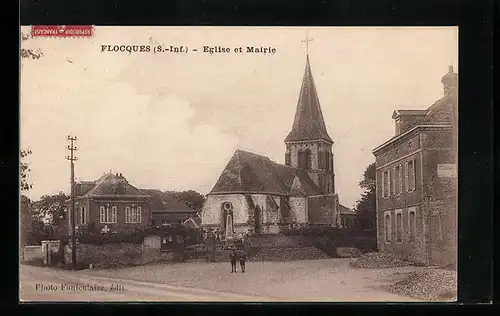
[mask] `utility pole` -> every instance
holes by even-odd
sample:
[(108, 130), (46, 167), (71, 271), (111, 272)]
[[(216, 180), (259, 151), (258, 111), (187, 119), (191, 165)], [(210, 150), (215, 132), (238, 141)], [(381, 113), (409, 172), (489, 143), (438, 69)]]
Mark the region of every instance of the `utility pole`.
[(76, 213), (75, 208), (75, 190), (74, 167), (74, 161), (78, 159), (74, 155), (74, 151), (78, 150), (74, 145), (75, 140), (76, 142), (77, 137), (67, 136), (67, 140), (70, 141), (70, 145), (67, 146), (67, 149), (70, 150), (70, 155), (65, 158), (70, 161), (71, 177), (71, 208), (69, 213), (71, 222), (71, 227), (72, 233), (71, 231), (72, 249), (72, 266), (76, 271), (77, 265), (76, 242), (75, 221), (75, 217)]

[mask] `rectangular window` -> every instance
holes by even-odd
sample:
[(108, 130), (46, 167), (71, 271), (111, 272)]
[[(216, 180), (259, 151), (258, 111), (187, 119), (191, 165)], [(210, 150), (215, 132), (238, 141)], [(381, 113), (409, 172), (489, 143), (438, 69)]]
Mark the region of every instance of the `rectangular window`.
[(415, 161), (414, 159), (407, 162), (407, 169), (408, 185), (407, 190), (410, 191), (415, 190), (416, 185), (415, 172)]
[(391, 193), (390, 186), (391, 181), (390, 176), (390, 171), (388, 170), (383, 172), (383, 182), (384, 180), (383, 187), (383, 196), (386, 197), (390, 196)]
[(142, 209), (141, 206), (137, 206), (137, 214), (136, 219), (137, 217), (137, 223), (141, 223), (141, 213)]
[(395, 167), (395, 180), (396, 184), (395, 191), (396, 194), (401, 194), (402, 192), (402, 186), (401, 169), (401, 165), (399, 165)]
[(117, 206), (112, 206), (111, 215), (110, 221), (108, 222), (112, 223), (116, 223), (117, 221)]
[(131, 211), (130, 207), (126, 206), (128, 207), (125, 207), (125, 223), (130, 223), (131, 221)]
[(391, 219), (389, 211), (388, 213), (387, 211), (384, 217), (385, 223), (384, 221), (385, 234), (385, 238), (386, 242), (390, 242), (391, 240)]
[(109, 206), (107, 209), (105, 206), (100, 206), (100, 223), (116, 223), (117, 221), (117, 207), (113, 205), (110, 212)]
[(104, 206), (100, 206), (100, 223), (105, 223), (106, 221), (106, 210)]
[(131, 208), (127, 206), (125, 209), (125, 222), (128, 223), (140, 223), (141, 221), (141, 206), (137, 206), (137, 208)]
[(84, 225), (85, 223), (85, 207), (81, 207), (79, 213), (78, 220), (77, 224), (80, 225)]
[(402, 242), (403, 240), (403, 228), (402, 211), (400, 210), (396, 210), (396, 232), (397, 242)]
[(410, 242), (414, 242), (416, 239), (416, 213), (414, 209), (413, 209), (409, 211), (409, 236)]

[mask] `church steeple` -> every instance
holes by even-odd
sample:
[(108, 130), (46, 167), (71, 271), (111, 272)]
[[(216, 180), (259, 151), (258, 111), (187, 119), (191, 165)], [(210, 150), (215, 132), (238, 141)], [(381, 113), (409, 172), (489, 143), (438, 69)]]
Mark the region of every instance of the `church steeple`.
[(321, 109), (317, 91), (314, 82), (309, 59), (309, 55), (306, 56), (306, 65), (299, 96), (294, 120), (291, 132), (288, 135), (285, 139), (285, 142), (319, 140), (323, 140), (329, 143), (334, 143), (327, 132), (326, 127)]
[[(320, 104), (311, 69), (308, 52), (306, 55), (306, 65), (298, 100), (295, 116), (292, 129), (285, 139), (286, 146), (285, 159), (285, 164), (295, 168), (306, 170), (311, 178), (323, 194), (335, 194), (335, 185), (334, 174), (332, 140), (328, 134), (321, 109)], [(306, 46), (308, 43), (309, 39), (305, 38)]]

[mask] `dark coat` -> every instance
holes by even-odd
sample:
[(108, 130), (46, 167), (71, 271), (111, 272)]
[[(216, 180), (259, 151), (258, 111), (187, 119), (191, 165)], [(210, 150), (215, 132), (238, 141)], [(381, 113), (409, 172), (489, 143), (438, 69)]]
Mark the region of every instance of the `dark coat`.
[(229, 254), (231, 262), (232, 261), (236, 261), (238, 256), (237, 255), (236, 251), (234, 250), (230, 250)]
[(242, 250), (243, 251), (239, 251), (238, 256), (240, 261), (245, 261), (247, 258), (246, 252)]

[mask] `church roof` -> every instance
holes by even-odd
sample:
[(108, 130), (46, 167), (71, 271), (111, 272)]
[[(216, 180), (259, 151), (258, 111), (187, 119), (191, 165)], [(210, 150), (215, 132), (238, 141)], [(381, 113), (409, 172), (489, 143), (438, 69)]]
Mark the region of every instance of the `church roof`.
[(209, 194), (228, 194), (241, 193), (245, 194), (254, 193), (260, 193), (290, 196), (295, 177), (299, 179), (301, 187), (301, 191), (304, 196), (308, 196), (318, 194), (318, 189), (305, 171), (277, 163), (264, 156), (241, 150), (236, 150), (226, 167), (221, 174), (215, 185)]
[(284, 142), (311, 140), (324, 140), (331, 143), (334, 143), (327, 132), (326, 127), (321, 109), (317, 91), (314, 82), (309, 61), (309, 57), (307, 55), (306, 66), (301, 87), (292, 129), (286, 138)]

